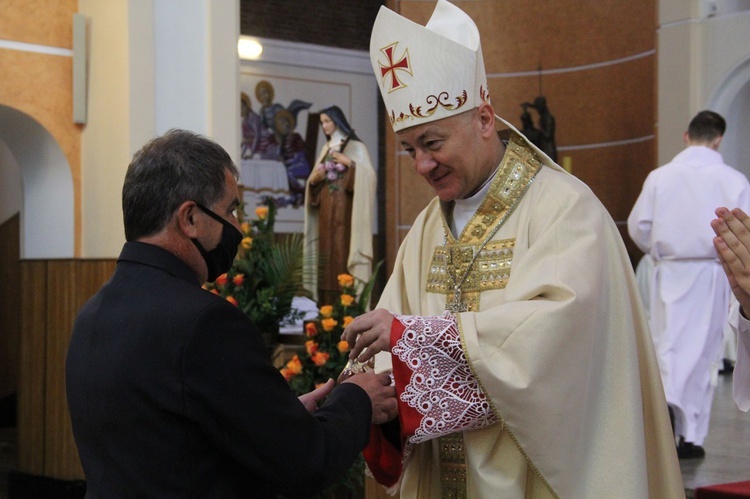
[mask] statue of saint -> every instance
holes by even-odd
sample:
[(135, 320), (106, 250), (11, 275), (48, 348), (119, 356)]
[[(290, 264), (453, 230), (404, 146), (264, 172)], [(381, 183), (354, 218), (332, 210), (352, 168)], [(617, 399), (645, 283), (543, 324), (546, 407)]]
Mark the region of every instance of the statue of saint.
[(340, 288), (337, 275), (348, 274), (366, 283), (371, 277), (373, 256), (372, 232), (377, 178), (365, 144), (360, 141), (339, 107), (331, 106), (320, 111), (320, 123), (327, 140), (323, 146), (308, 179), (305, 197), (305, 284), (320, 305), (333, 304), (340, 299)]
[[(554, 161), (557, 162), (557, 152), (555, 138), (555, 119), (547, 107), (546, 98), (540, 95), (534, 100), (533, 104), (526, 102), (522, 103), (523, 113), (521, 114), (522, 132), (532, 143), (538, 147)], [(536, 110), (538, 115), (538, 122), (535, 127), (529, 108)]]

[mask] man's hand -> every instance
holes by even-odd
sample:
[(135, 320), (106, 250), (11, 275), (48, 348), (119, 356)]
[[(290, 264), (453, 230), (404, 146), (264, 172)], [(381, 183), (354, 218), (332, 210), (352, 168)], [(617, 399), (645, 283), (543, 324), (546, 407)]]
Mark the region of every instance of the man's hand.
[(738, 208), (731, 210), (721, 206), (715, 212), (718, 218), (711, 221), (711, 226), (717, 236), (713, 239), (713, 243), (733, 292), (741, 306), (743, 315), (747, 318), (750, 311), (750, 218), (745, 212)]
[[(347, 341), (351, 350), (349, 357), (363, 363), (374, 357), (374, 355), (381, 351), (390, 351), (390, 335), (391, 327), (394, 317), (391, 313), (384, 309), (378, 309), (359, 316), (355, 318), (345, 330), (340, 339)], [(363, 353), (361, 352), (366, 348), (368, 349)]]
[(308, 412), (312, 413), (318, 408), (318, 403), (324, 399), (333, 389), (335, 385), (333, 379), (329, 379), (325, 384), (314, 390), (298, 397), (308, 411)]
[(372, 424), (383, 424), (395, 418), (398, 414), (398, 410), (395, 386), (392, 386), (390, 376), (386, 374), (363, 373), (352, 376), (342, 383), (353, 383), (359, 386), (365, 390), (370, 398), (372, 407)]

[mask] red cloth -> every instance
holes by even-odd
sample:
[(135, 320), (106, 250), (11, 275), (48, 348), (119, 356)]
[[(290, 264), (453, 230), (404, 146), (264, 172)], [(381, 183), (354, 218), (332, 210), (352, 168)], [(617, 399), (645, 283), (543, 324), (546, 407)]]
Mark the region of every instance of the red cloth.
[[(398, 400), (398, 413), (401, 444), (398, 448), (386, 438), (380, 426), (374, 425), (371, 428), (370, 440), (363, 452), (363, 456), (373, 476), (379, 484), (391, 487), (397, 483), (402, 473), (403, 455), (403, 449), (407, 438), (414, 434), (414, 430), (418, 427), (421, 420), (419, 412)], [(398, 393), (402, 393), (411, 376), (411, 371), (397, 357), (393, 357), (393, 374)], [(392, 346), (400, 339), (406, 327), (401, 322), (394, 318), (391, 328), (391, 337), (390, 341)]]
[(402, 472), (402, 455), (401, 450), (396, 448), (384, 435), (380, 427), (376, 425), (372, 425), (368, 444), (364, 450), (363, 455), (368, 467), (377, 483), (390, 487), (397, 483)]
[(750, 498), (750, 481), (742, 481), (740, 482), (736, 482), (700, 487), (695, 490), (695, 499), (731, 499)]

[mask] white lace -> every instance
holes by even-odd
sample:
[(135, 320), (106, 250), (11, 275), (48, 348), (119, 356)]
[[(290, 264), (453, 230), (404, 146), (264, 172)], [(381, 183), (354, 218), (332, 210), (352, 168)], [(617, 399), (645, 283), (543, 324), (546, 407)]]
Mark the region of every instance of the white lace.
[(441, 316), (395, 316), (405, 327), (404, 333), (392, 349), (392, 354), (397, 356), (412, 372), (410, 379), (399, 399), (418, 411), (423, 417), (414, 435), (407, 440), (412, 443), (418, 443), (460, 430), (481, 428), (496, 423), (497, 419), (470, 368), (462, 348), (455, 317), (447, 312)]

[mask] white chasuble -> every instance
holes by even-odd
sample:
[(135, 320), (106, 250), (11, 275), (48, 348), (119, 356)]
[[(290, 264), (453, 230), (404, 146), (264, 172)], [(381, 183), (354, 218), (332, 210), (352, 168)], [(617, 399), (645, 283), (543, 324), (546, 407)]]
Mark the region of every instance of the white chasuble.
[[(399, 250), (395, 266), (378, 306), (399, 315), (391, 336), (392, 353), (377, 354), (376, 371), (393, 370), (399, 397), (399, 420), (412, 433), (402, 433), (401, 466), (390, 470), (403, 498), (433, 498), (443, 496), (442, 482), (453, 469), (440, 461), (450, 454), (451, 436), (459, 435), (465, 496), (472, 498), (515, 498), (684, 497), (684, 492), (658, 369), (632, 269), (617, 228), (603, 206), (585, 185), (561, 169), (515, 132), (484, 203), (455, 240), (447, 229), (444, 208), (436, 197), (418, 217)], [(444, 313), (454, 300), (458, 283), (462, 312)], [(442, 415), (427, 403), (432, 395), (448, 409)], [(432, 370), (409, 360), (441, 360)], [(443, 376), (453, 361), (454, 378)], [(377, 461), (367, 461), (377, 479)]]

